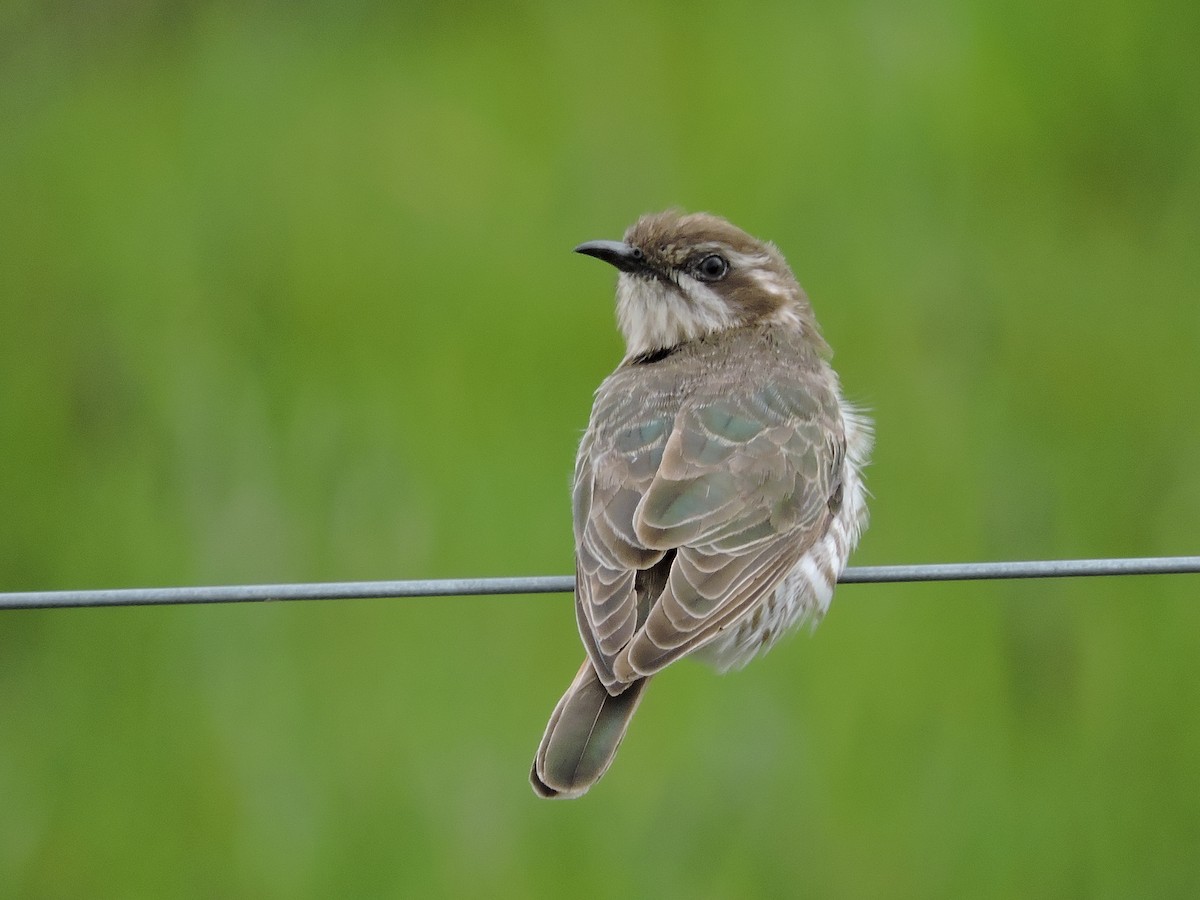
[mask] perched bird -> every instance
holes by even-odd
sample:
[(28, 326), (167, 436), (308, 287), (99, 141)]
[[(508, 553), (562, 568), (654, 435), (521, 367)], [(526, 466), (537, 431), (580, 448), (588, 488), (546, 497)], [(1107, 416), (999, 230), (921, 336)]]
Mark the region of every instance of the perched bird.
[(723, 671), (742, 666), (804, 620), (817, 621), (828, 608), (837, 578), (868, 519), (861, 471), (872, 447), (870, 420), (845, 401), (809, 302), (779, 251), (712, 214), (668, 212), (643, 216), (619, 241), (590, 241), (574, 249), (618, 268), (617, 319), (627, 347), (625, 359), (601, 385), (576, 459), (573, 489), (577, 623), (588, 656), (552, 714), (533, 763), (531, 782), (540, 797), (574, 798), (584, 794), (608, 769), (650, 678), (684, 655), (696, 656)]

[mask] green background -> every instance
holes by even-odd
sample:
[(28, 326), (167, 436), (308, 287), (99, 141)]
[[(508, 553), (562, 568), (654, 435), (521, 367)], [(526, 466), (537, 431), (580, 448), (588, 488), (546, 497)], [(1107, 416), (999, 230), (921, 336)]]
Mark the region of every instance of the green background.
[[(641, 213), (671, 205), (715, 211), (781, 246), (813, 300), (848, 393), (876, 411), (873, 521), (857, 564), (1196, 553), (1200, 522), (1200, 4), (1172, 2), (642, 3), (398, 4), (17, 3), (0, 5), (0, 590), (569, 573), (568, 476), (594, 388), (623, 352), (612, 319), (612, 271), (569, 252), (582, 239), (616, 237)], [(777, 894), (851, 897), (1196, 896), (1200, 872), (1200, 582), (1183, 577), (842, 588), (825, 624), (729, 678), (685, 662), (655, 682), (613, 770), (582, 802), (537, 802), (525, 779), (545, 719), (582, 655), (566, 595), (0, 614), (0, 897), (744, 896)]]

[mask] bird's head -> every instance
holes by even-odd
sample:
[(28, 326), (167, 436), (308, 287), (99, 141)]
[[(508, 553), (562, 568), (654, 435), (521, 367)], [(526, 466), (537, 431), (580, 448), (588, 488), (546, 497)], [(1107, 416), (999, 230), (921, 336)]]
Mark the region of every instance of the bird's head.
[(627, 359), (654, 353), (717, 331), (756, 324), (777, 324), (798, 329), (823, 346), (809, 302), (782, 255), (772, 244), (757, 240), (722, 218), (705, 213), (686, 214), (674, 210), (643, 216), (628, 230), (622, 241), (590, 241), (577, 246), (575, 251), (607, 262), (618, 268), (617, 319), (627, 345)]

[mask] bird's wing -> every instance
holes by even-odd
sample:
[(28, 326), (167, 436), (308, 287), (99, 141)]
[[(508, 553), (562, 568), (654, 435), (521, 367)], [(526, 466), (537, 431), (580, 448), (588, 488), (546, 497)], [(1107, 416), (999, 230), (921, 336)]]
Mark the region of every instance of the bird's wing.
[[(846, 442), (836, 396), (821, 380), (783, 370), (746, 387), (727, 383), (719, 390), (699, 391), (679, 404), (673, 416), (634, 389), (611, 406), (622, 414), (619, 427), (588, 435), (581, 450), (576, 482), (577, 606), (580, 628), (598, 674), (612, 688), (651, 674), (715, 636), (763, 599), (828, 526)], [(637, 572), (670, 561), (663, 591), (638, 610)]]
[(646, 547), (636, 535), (634, 524), (637, 507), (653, 481), (673, 425), (674, 412), (643, 400), (652, 399), (643, 392), (606, 391), (602, 387), (588, 432), (584, 436), (577, 459), (573, 495), (573, 509), (576, 550), (576, 610), (580, 632), (597, 673), (608, 689), (620, 686), (612, 671), (612, 662), (633, 637), (639, 625), (638, 574), (662, 562), (667, 552)]

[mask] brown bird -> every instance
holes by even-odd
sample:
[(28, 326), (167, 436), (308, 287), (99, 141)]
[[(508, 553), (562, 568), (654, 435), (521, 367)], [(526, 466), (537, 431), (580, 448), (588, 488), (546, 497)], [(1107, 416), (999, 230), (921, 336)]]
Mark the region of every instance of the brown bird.
[(697, 656), (722, 671), (741, 667), (803, 621), (817, 622), (829, 606), (835, 583), (868, 520), (861, 471), (872, 447), (870, 420), (845, 401), (809, 302), (779, 251), (714, 215), (670, 211), (642, 217), (620, 241), (591, 241), (575, 249), (618, 268), (617, 318), (627, 346), (626, 358), (599, 388), (576, 461), (573, 494), (577, 623), (588, 656), (550, 718), (530, 775), (534, 790), (542, 797), (576, 798), (586, 792), (608, 769), (650, 678), (683, 655)]

